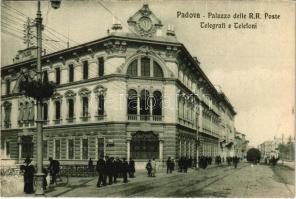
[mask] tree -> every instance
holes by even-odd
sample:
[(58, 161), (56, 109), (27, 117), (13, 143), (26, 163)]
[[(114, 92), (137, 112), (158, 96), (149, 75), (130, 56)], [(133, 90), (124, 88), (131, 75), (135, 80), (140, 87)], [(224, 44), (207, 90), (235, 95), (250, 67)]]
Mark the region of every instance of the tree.
[(248, 150), (247, 153), (247, 161), (254, 163), (260, 162), (259, 161), (261, 157), (261, 153), (258, 149), (254, 148), (252, 148)]

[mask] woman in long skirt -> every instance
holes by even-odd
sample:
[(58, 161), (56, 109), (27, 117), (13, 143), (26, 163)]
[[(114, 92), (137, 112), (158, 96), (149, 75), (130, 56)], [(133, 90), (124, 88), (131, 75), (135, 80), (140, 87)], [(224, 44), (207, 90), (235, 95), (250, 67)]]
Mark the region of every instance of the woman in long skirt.
[(24, 170), (24, 192), (28, 194), (34, 193), (34, 185), (33, 187), (34, 177), (35, 169), (33, 165), (31, 163), (31, 159), (28, 157), (27, 157), (24, 163), (26, 164), (22, 167), (22, 170)]

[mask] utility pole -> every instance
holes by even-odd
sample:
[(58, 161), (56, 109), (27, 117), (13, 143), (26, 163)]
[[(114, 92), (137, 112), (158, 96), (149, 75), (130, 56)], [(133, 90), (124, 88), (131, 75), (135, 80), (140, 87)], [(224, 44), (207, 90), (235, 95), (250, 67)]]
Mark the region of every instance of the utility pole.
[[(44, 195), (43, 184), (43, 178), (44, 174), (42, 170), (43, 168), (43, 131), (42, 124), (43, 126), (42, 113), (42, 99), (37, 99), (37, 118), (36, 122), (37, 128), (37, 173), (35, 174), (36, 180), (36, 188), (35, 195)], [(43, 81), (41, 80), (42, 68), (41, 64), (42, 48), (42, 19), (40, 7), (40, 0), (38, 0), (37, 5), (37, 13), (36, 22), (37, 42), (37, 81)]]

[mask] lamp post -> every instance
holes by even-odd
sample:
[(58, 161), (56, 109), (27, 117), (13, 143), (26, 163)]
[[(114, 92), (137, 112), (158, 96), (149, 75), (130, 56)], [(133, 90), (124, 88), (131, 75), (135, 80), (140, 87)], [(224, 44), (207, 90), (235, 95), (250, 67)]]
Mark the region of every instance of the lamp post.
[[(43, 130), (42, 109), (42, 104), (44, 97), (42, 96), (44, 92), (40, 91), (40, 95), (37, 99), (36, 97), (37, 105), (37, 118), (36, 122), (37, 130), (37, 172), (35, 175), (36, 187), (35, 195), (44, 195), (43, 184), (43, 178), (44, 174), (42, 170), (43, 170)], [(37, 80), (38, 82), (42, 82), (42, 66), (41, 62), (42, 50), (42, 30), (43, 28), (42, 21), (40, 0), (38, 0), (37, 5), (36, 27), (37, 37)], [(50, 0), (51, 2), (52, 7), (55, 9), (59, 8), (61, 0)]]

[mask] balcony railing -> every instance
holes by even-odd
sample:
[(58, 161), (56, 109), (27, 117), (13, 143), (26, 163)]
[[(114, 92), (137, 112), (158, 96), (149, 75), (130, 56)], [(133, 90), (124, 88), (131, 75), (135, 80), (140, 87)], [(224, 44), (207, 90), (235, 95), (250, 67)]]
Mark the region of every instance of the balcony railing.
[(90, 114), (87, 112), (83, 112), (85, 113), (81, 113), (80, 119), (83, 121), (88, 121), (90, 118)]
[(135, 114), (128, 114), (128, 120), (137, 120), (137, 115)]
[(66, 119), (68, 123), (72, 123), (77, 119), (74, 117), (69, 117)]
[(96, 120), (104, 120), (106, 116), (107, 115), (96, 115), (94, 116), (98, 119)]
[(62, 119), (56, 119), (52, 121), (55, 123), (53, 124), (61, 124)]
[(128, 114), (128, 120), (131, 121), (139, 121), (137, 120), (144, 121), (153, 121), (157, 122), (162, 121), (163, 116), (159, 115), (140, 115), (132, 114)]
[(140, 120), (144, 120), (145, 121), (150, 120), (150, 115), (140, 115)]
[(49, 120), (44, 120), (43, 123), (44, 127), (45, 126), (49, 124)]

